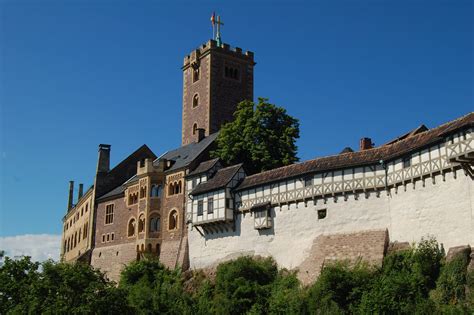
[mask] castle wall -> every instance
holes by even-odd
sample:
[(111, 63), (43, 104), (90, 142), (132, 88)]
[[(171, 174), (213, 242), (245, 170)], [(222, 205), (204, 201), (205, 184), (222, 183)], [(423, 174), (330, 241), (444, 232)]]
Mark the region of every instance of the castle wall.
[(135, 247), (135, 243), (125, 243), (123, 244), (112, 245), (96, 248), (92, 252), (91, 264), (94, 268), (99, 269), (106, 274), (107, 278), (116, 282), (120, 281), (120, 274), (124, 267), (137, 259), (137, 252)]
[[(341, 196), (333, 198), (310, 200), (305, 203), (300, 201), (271, 208), (272, 228), (265, 230), (255, 230), (251, 212), (246, 212), (236, 215), (235, 230), (222, 233), (206, 234), (203, 238), (195, 227), (189, 229), (190, 264), (192, 268), (202, 268), (212, 266), (222, 261), (242, 255), (250, 255), (273, 256), (281, 267), (296, 268), (309, 256), (313, 243), (318, 236), (374, 230), (389, 230), (390, 241), (417, 241), (428, 235), (432, 235), (447, 248), (458, 245), (474, 243), (473, 201), (471, 196), (474, 195), (472, 180), (462, 172), (458, 170), (455, 177), (454, 172), (445, 173), (445, 182), (442, 175), (435, 176), (435, 184), (430, 180), (426, 180), (424, 188), (421, 181), (415, 182), (415, 189), (411, 183), (399, 187), (397, 192), (393, 187), (388, 195), (386, 191), (348, 194), (346, 199)], [(326, 209), (326, 217), (318, 220), (318, 210)]]

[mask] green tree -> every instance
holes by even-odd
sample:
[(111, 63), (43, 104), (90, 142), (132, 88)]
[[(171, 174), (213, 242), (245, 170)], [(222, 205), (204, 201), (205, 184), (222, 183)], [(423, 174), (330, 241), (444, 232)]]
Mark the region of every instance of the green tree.
[(114, 283), (108, 281), (103, 274), (87, 265), (79, 263), (73, 264), (57, 263), (50, 261), (43, 263), (39, 269), (40, 263), (31, 262), (30, 257), (25, 257), (20, 260), (11, 260), (7, 258), (4, 265), (0, 269), (0, 314), (65, 314), (69, 313), (78, 314), (131, 314), (131, 309), (127, 307), (125, 291), (116, 288)]
[(217, 139), (217, 149), (212, 152), (212, 156), (220, 158), (229, 165), (240, 163), (244, 163), (246, 170), (250, 173), (254, 173), (271, 169), (282, 166), (288, 165), (298, 161), (297, 155), (296, 139), (299, 138), (299, 124), (298, 120), (287, 114), (286, 109), (268, 103), (266, 99), (260, 97), (257, 104), (250, 101), (244, 101), (238, 104), (233, 121), (222, 126)]
[(271, 293), (271, 287), (277, 276), (278, 272), (276, 264), (272, 258), (264, 258), (240, 257), (238, 259), (220, 264), (217, 269), (214, 294), (214, 309), (216, 314), (244, 314), (248, 312), (255, 314), (259, 314), (264, 313), (267, 308), (267, 300)]
[(119, 287), (127, 292), (129, 305), (133, 308), (135, 314), (190, 314), (192, 309), (192, 301), (190, 296), (183, 290), (183, 278), (180, 270), (170, 270), (166, 268), (156, 259), (149, 258), (141, 261), (131, 263), (122, 271)]

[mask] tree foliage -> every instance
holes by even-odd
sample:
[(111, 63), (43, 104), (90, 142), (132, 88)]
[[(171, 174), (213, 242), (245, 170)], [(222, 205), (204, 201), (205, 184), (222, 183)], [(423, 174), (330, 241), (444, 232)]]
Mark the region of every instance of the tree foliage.
[(296, 277), (296, 273), (278, 269), (275, 261), (270, 258), (241, 257), (218, 265), (214, 278), (207, 276), (202, 272), (187, 272), (183, 274), (179, 269), (169, 270), (156, 260), (146, 259), (128, 265), (122, 273), (119, 285), (107, 280), (102, 273), (86, 265), (48, 262), (41, 264), (33, 262), (27, 257), (17, 261), (6, 258), (5, 263), (0, 269), (0, 314), (225, 314), (456, 314), (474, 314), (474, 270), (468, 271), (468, 256), (463, 256), (446, 263), (443, 254), (435, 240), (425, 240), (408, 250), (388, 254), (379, 269), (362, 264), (350, 265), (344, 262), (326, 265), (315, 283), (304, 288)]
[(233, 121), (222, 126), (217, 139), (217, 149), (212, 152), (213, 157), (219, 157), (225, 162), (230, 165), (240, 163), (244, 163), (246, 170), (250, 173), (254, 173), (279, 167), (291, 164), (298, 161), (297, 155), (296, 139), (299, 138), (299, 124), (298, 120), (287, 114), (285, 109), (269, 103), (267, 99), (259, 98), (257, 105), (250, 101), (244, 101), (238, 104)]

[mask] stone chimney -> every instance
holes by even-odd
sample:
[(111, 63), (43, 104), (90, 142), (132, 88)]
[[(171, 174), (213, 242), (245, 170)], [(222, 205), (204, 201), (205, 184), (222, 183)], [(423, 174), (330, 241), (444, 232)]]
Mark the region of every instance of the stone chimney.
[(205, 138), (205, 129), (203, 128), (197, 128), (196, 131), (196, 142), (199, 142)]
[(78, 198), (78, 202), (81, 197), (82, 199), (83, 193), (83, 185), (81, 182), (79, 185)]
[(104, 144), (100, 144), (99, 147), (99, 151), (97, 169), (97, 173), (107, 173), (110, 169), (110, 153), (111, 145)]
[(74, 185), (74, 181), (70, 181), (69, 184), (69, 193), (68, 202), (68, 206), (67, 210), (69, 211), (72, 207), (73, 203), (73, 195)]
[(372, 142), (371, 138), (370, 138), (365, 137), (360, 140), (360, 151), (368, 150), (369, 149), (373, 148), (374, 144)]

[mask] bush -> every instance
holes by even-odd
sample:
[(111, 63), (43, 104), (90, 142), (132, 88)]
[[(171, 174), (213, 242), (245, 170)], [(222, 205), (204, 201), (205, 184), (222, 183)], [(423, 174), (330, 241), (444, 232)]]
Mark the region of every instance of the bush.
[(304, 312), (305, 308), (305, 302), (306, 300), (305, 293), (301, 288), (299, 280), (297, 278), (295, 273), (289, 273), (285, 269), (279, 272), (277, 277), (272, 285), (271, 294), (268, 300), (268, 314), (300, 314)]
[(127, 292), (129, 305), (131, 306), (136, 314), (191, 314), (192, 302), (190, 296), (184, 291), (182, 275), (180, 270), (170, 270), (164, 267), (158, 260), (152, 259), (148, 259), (132, 263), (123, 270), (119, 287)]
[(320, 276), (313, 286), (309, 289), (308, 304), (308, 308), (311, 313), (339, 312), (343, 313), (354, 309), (358, 304), (364, 291), (369, 288), (372, 280), (373, 272), (365, 264), (358, 264), (351, 269), (347, 263), (339, 262), (328, 266), (323, 269)]
[(241, 257), (233, 261), (223, 263), (218, 266), (214, 294), (214, 308), (217, 314), (243, 314), (247, 312), (263, 312), (267, 305), (267, 300), (271, 293), (271, 285), (277, 277), (278, 271), (275, 262), (270, 258), (266, 258), (254, 259), (250, 257)]

